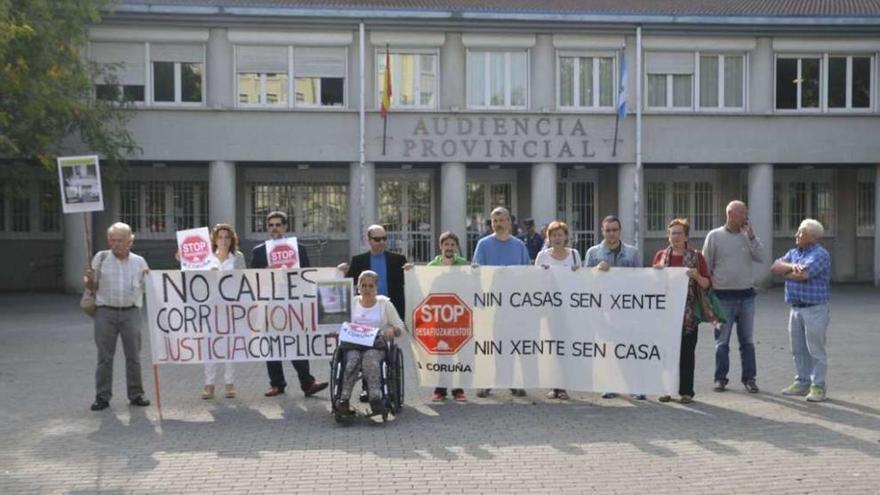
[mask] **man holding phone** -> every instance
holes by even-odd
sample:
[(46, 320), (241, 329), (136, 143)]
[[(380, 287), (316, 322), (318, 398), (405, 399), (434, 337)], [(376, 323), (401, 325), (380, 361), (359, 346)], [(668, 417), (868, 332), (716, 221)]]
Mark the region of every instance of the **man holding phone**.
[(704, 242), (702, 252), (711, 276), (712, 284), (726, 317), (726, 323), (715, 329), (716, 362), (713, 391), (722, 392), (726, 390), (729, 367), (729, 343), (734, 323), (737, 330), (742, 367), (742, 382), (748, 393), (758, 393), (754, 336), (755, 293), (752, 272), (752, 262), (763, 262), (763, 245), (748, 223), (748, 209), (744, 202), (736, 200), (727, 204), (725, 225), (709, 232)]

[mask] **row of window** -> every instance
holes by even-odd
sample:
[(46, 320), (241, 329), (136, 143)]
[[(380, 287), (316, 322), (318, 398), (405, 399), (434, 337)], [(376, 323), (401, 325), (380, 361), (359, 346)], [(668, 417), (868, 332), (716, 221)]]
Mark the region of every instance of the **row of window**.
[[(348, 184), (309, 182), (305, 183), (249, 183), (247, 187), (247, 235), (265, 233), (264, 219), (267, 212), (278, 209), (289, 212), (292, 232), (345, 238), (347, 233)], [(147, 237), (168, 237), (178, 230), (208, 225), (207, 182), (128, 181), (119, 184), (119, 219), (132, 226), (137, 234)], [(669, 218), (688, 217), (695, 232), (705, 232), (715, 227), (721, 215), (716, 203), (717, 187), (712, 180), (647, 180), (645, 186), (646, 229), (649, 235), (662, 235)], [(434, 238), (432, 206), (434, 200), (430, 179), (389, 178), (380, 181), (377, 190), (379, 222), (405, 238), (415, 237), (429, 241)], [(834, 189), (829, 179), (810, 180), (793, 178), (774, 182), (774, 230), (780, 234), (794, 232), (803, 218), (810, 217), (820, 220), (831, 233), (835, 232)], [(57, 186), (49, 180), (29, 185), (31, 194), (13, 195), (0, 190), (0, 233), (60, 233), (60, 209)], [(565, 181), (559, 183), (557, 191), (557, 217), (566, 221), (575, 235), (575, 244), (591, 245), (596, 239), (595, 211), (597, 207), (594, 186), (592, 181)], [(497, 206), (514, 207), (513, 199), (514, 183), (502, 182), (471, 182), (467, 183), (466, 202), (468, 245), (475, 244), (484, 231), (488, 211)], [(873, 236), (876, 197), (874, 183), (859, 180), (856, 192), (856, 226), (858, 236)]]
[[(347, 47), (261, 46), (235, 46), (236, 102), (241, 107), (313, 108), (346, 106)], [(96, 98), (122, 99), (149, 104), (203, 104), (205, 45), (170, 45), (150, 43), (95, 43), (90, 44), (92, 60), (116, 68), (117, 77), (96, 82)], [(650, 110), (710, 110), (745, 111), (748, 99), (748, 53), (711, 53), (697, 52), (646, 52), (645, 59), (646, 108)], [(809, 55), (775, 55), (775, 108), (782, 111), (870, 110), (873, 105), (874, 56), (867, 54), (826, 54)], [(467, 50), (467, 104), (470, 109), (525, 109), (528, 104), (529, 50)], [(558, 109), (611, 110), (618, 104), (619, 52), (584, 52), (561, 50), (557, 52), (556, 87)], [(408, 109), (433, 109), (438, 107), (438, 49), (396, 49), (390, 53), (392, 80), (392, 107)], [(376, 82), (384, 81), (386, 58), (383, 50), (376, 50)], [(382, 101), (383, 85), (376, 83), (377, 102)]]

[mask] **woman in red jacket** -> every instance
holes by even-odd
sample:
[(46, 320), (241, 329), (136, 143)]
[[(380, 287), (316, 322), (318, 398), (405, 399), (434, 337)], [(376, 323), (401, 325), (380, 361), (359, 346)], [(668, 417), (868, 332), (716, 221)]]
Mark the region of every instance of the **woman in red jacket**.
[[(653, 261), (654, 268), (661, 269), (667, 267), (686, 267), (689, 278), (688, 292), (682, 329), (680, 360), (680, 380), (679, 387), (680, 403), (685, 404), (691, 403), (695, 394), (693, 389), (695, 361), (695, 350), (697, 342), (697, 329), (699, 322), (693, 312), (694, 303), (699, 300), (698, 291), (708, 289), (711, 285), (710, 275), (705, 260), (699, 251), (688, 246), (689, 223), (687, 219), (677, 218), (669, 223), (667, 229), (669, 243), (668, 247), (657, 252)], [(659, 402), (667, 402), (671, 400), (670, 396), (666, 395), (659, 398)]]

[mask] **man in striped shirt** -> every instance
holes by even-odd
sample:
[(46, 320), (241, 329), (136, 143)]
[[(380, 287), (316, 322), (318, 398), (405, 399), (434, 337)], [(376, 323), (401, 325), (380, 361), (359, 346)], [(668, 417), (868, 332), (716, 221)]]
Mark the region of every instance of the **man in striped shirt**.
[(145, 280), (145, 275), (149, 268), (144, 258), (131, 252), (134, 236), (128, 224), (118, 222), (110, 226), (107, 231), (109, 249), (96, 254), (86, 275), (87, 287), (96, 291), (96, 312), (94, 316), (94, 335), (98, 357), (96, 376), (96, 398), (90, 409), (97, 412), (107, 408), (112, 394), (113, 363), (117, 340), (121, 339), (126, 362), (127, 396), (132, 406), (150, 406), (150, 401), (144, 398), (140, 360), (141, 344), (141, 319), (140, 309), (142, 305)]

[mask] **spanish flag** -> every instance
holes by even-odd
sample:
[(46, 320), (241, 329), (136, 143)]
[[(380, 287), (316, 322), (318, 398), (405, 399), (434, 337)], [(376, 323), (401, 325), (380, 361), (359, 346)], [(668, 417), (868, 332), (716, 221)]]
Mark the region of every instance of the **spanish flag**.
[(391, 106), (392, 85), (391, 80), (391, 63), (389, 46), (386, 44), (386, 55), (384, 79), (382, 100), (380, 109), (380, 113), (383, 119), (386, 118)]

